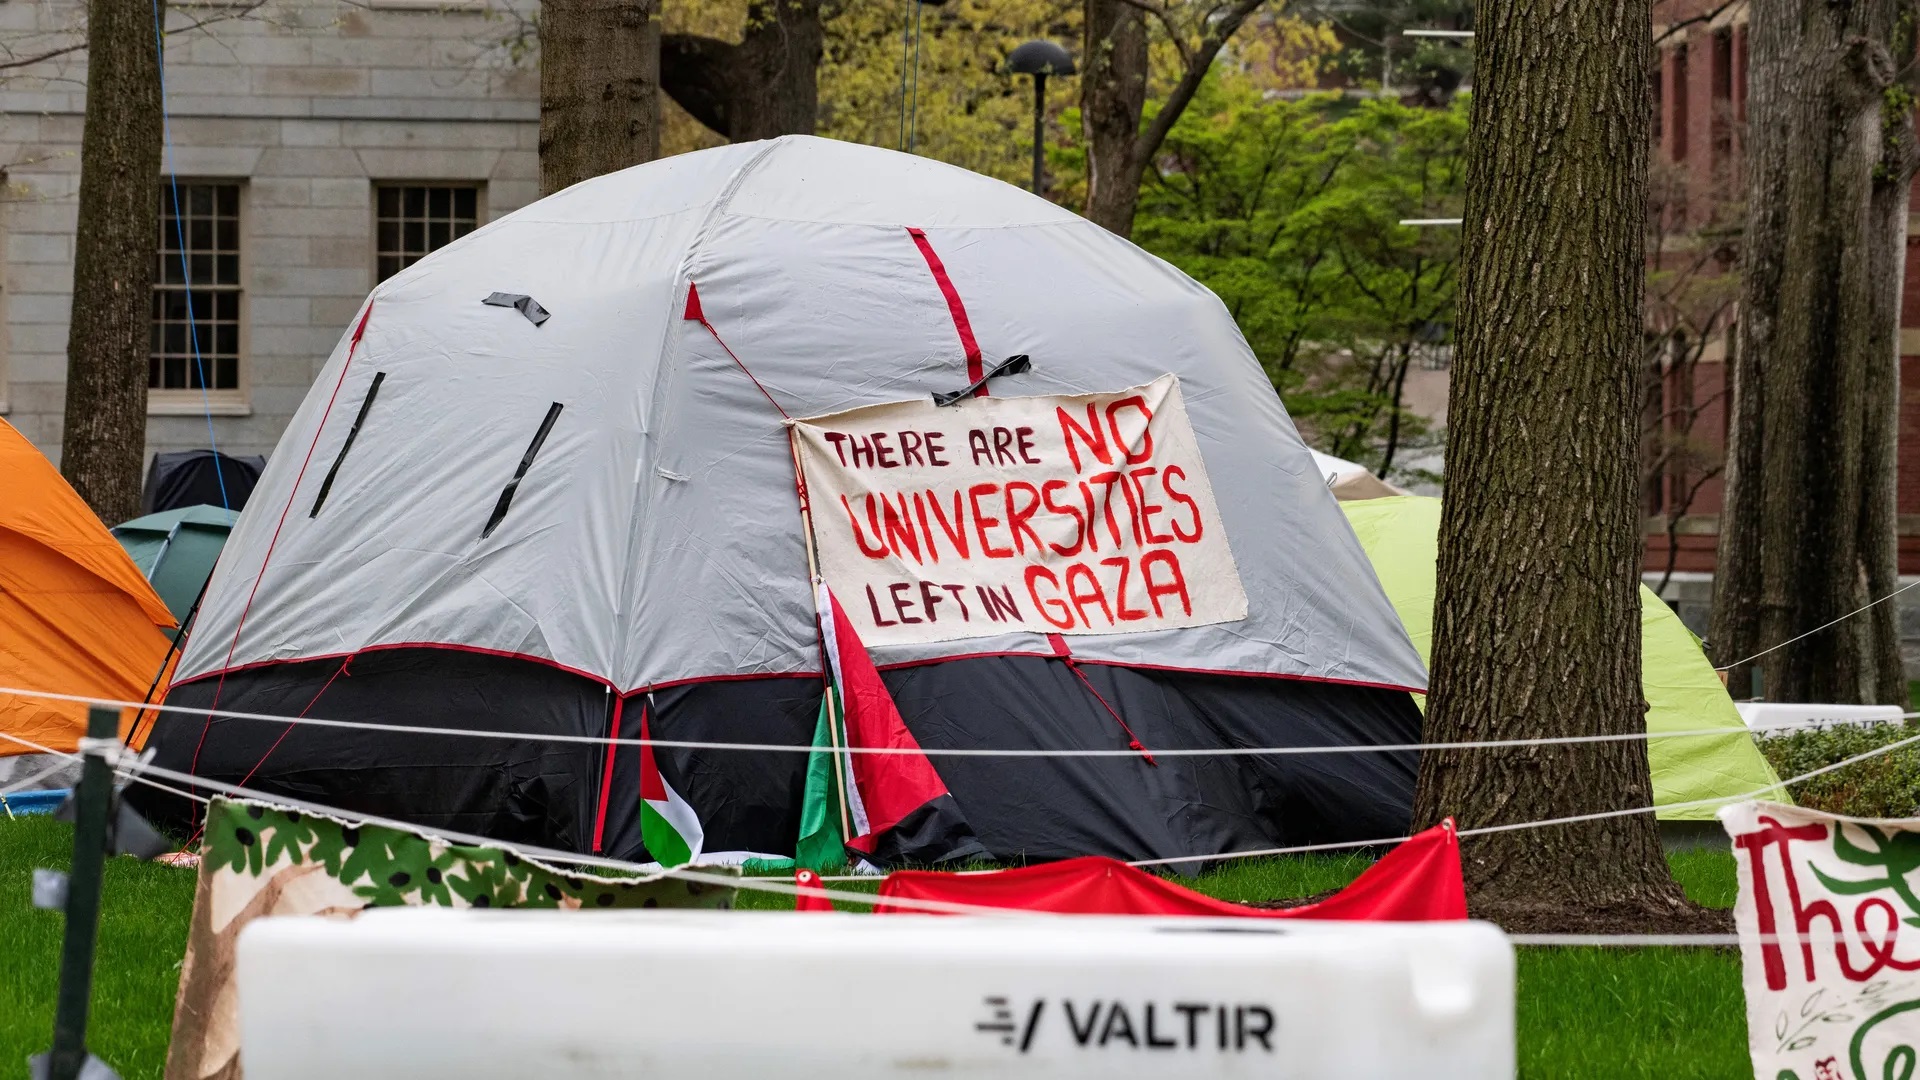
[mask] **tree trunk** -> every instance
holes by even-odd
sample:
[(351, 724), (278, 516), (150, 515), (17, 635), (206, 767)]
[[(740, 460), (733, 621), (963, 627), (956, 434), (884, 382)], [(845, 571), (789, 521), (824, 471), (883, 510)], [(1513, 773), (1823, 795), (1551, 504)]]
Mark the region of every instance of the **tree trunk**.
[(145, 440), (152, 295), (158, 240), (158, 188), (163, 138), (159, 64), (153, 20), (165, 17), (163, 0), (91, 0), (88, 15), (88, 66), (62, 451), (62, 474), (106, 523), (122, 522), (139, 514)]
[[(1567, 3), (1562, 0), (1481, 0), (1478, 16), (1457, 341), (1449, 403), (1448, 487), (1439, 540), (1428, 742), (1635, 733), (1645, 731), (1640, 659), (1639, 384), (1651, 40), (1649, 0)], [(1462, 849), (1471, 902), (1478, 913), (1528, 925), (1570, 911), (1610, 910), (1658, 917), (1680, 913), (1684, 902), (1668, 871), (1651, 813), (1471, 838)], [(1464, 829), (1650, 805), (1651, 788), (1644, 740), (1498, 750), (1429, 751), (1422, 758), (1415, 803), (1420, 823), (1452, 815)]]
[(787, 134), (810, 134), (815, 130), (818, 104), (818, 69), (825, 48), (819, 0), (766, 0), (750, 5), (743, 38), (739, 45), (691, 34), (667, 34), (662, 45), (661, 76), (666, 92), (688, 113), (715, 132), (735, 142), (771, 138)]
[(657, 0), (542, 0), (540, 12), (541, 123), (539, 147), (542, 194), (551, 194), (584, 180), (652, 160), (657, 151), (660, 39)]
[[(1913, 52), (1899, 21), (1905, 0), (1753, 0), (1749, 30), (1750, 70), (1746, 149), (1747, 207), (1740, 346), (1733, 368), (1733, 403), (1711, 641), (1720, 663), (1740, 661), (1848, 614), (1897, 587), (1895, 478), (1898, 411), (1898, 331), (1909, 191), (1916, 164), (1911, 94), (1896, 83), (1896, 57)], [(1844, 624), (1770, 653), (1760, 662), (1766, 698), (1788, 701), (1905, 703), (1895, 606), (1887, 603)], [(1743, 691), (1751, 684), (1747, 664), (1730, 671), (1729, 685)]]
[(1143, 11), (1123, 0), (1086, 0), (1084, 14), (1084, 42), (1080, 81), (1082, 120), (1087, 146), (1088, 190), (1085, 217), (1121, 236), (1129, 237), (1146, 160), (1135, 154), (1147, 92), (1148, 68), (1148, 36)]

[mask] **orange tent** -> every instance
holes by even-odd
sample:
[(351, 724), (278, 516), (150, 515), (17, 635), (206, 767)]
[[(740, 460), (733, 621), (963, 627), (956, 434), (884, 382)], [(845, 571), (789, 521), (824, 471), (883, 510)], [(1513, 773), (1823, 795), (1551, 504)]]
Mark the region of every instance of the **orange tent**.
[[(12, 426), (0, 420), (0, 687), (49, 691), (119, 700), (143, 700), (169, 650), (170, 612), (117, 541), (44, 455)], [(86, 705), (0, 693), (0, 731), (56, 750), (73, 752), (86, 727)], [(0, 738), (0, 756), (35, 752), (15, 742)], [(123, 735), (134, 716), (129, 709), (122, 714)]]

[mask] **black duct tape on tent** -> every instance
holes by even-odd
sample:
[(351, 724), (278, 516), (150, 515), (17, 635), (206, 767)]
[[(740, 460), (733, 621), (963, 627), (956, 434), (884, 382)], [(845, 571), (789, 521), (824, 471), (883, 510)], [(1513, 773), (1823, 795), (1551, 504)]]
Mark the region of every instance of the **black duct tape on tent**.
[(529, 295), (500, 292), (493, 292), (482, 300), (483, 304), (501, 307), (510, 307), (517, 310), (536, 326), (540, 326), (550, 318), (550, 313)]
[(973, 395), (991, 379), (999, 376), (1026, 373), (1032, 368), (1030, 357), (1026, 354), (1017, 354), (1006, 359), (987, 372), (978, 380), (959, 390), (946, 393), (934, 393), (931, 398), (936, 407), (948, 406)]

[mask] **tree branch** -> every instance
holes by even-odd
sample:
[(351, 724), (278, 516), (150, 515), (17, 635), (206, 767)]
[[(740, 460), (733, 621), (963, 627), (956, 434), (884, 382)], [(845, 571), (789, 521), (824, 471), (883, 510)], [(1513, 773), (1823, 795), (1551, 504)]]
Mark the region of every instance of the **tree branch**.
[(1744, 0), (1723, 0), (1719, 4), (1704, 12), (1682, 20), (1668, 27), (1666, 31), (1656, 37), (1654, 43), (1657, 47), (1682, 31), (1699, 24), (1710, 22)]
[(1187, 63), (1180, 79), (1147, 128), (1136, 140), (1131, 157), (1136, 174), (1143, 171), (1197, 92), (1218, 53), (1240, 26), (1266, 0), (1234, 0), (1224, 13), (1211, 21), (1207, 32)]
[(1118, 0), (1123, 4), (1154, 16), (1161, 24), (1169, 39), (1180, 54), (1183, 67), (1191, 66), (1193, 57), (1185, 39), (1185, 35), (1167, 6), (1151, 3), (1146, 0)]

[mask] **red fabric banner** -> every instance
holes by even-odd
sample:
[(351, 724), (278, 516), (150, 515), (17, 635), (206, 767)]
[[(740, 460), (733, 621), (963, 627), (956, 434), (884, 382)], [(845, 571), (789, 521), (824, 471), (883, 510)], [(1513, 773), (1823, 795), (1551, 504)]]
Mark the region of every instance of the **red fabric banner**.
[[(1389, 921), (1465, 920), (1467, 911), (1457, 838), (1451, 820), (1414, 836), (1391, 851), (1347, 887), (1318, 903), (1285, 909), (1260, 909), (1215, 899), (1116, 860), (1092, 855), (1039, 866), (977, 874), (903, 870), (887, 876), (879, 892), (882, 898), (937, 901), (986, 907), (1059, 913), (1176, 916), (1224, 916)], [(918, 913), (918, 908), (882, 903), (874, 910), (884, 913)]]

